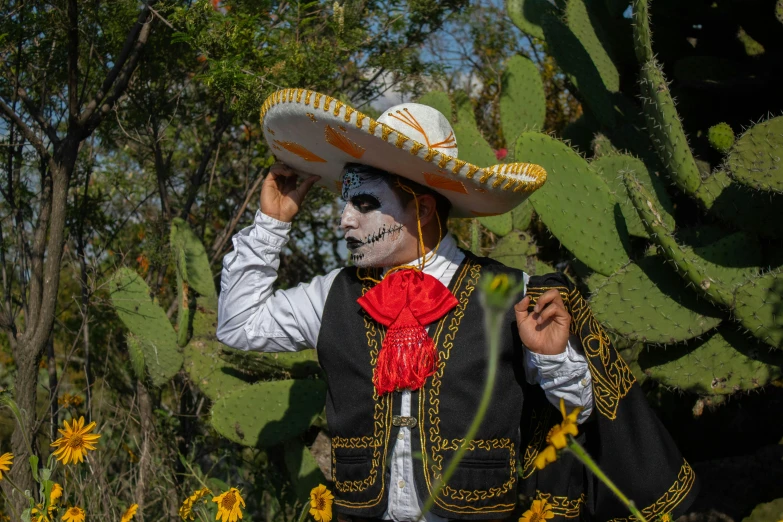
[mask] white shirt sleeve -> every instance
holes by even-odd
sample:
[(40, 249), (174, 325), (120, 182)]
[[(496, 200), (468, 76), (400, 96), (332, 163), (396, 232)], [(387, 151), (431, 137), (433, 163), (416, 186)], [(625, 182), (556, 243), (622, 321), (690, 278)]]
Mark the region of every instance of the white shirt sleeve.
[[(549, 402), (559, 408), (560, 398), (563, 398), (568, 412), (577, 407), (582, 407), (581, 411), (577, 418), (577, 422), (581, 424), (588, 419), (593, 408), (592, 380), (587, 361), (583, 353), (577, 348), (580, 344), (577, 336), (570, 334), (564, 353), (553, 355), (537, 354), (525, 348), (524, 364), (526, 379), (529, 384), (539, 384), (544, 391)], [(530, 275), (524, 274), (525, 292)]]
[(526, 378), (529, 383), (540, 385), (550, 403), (559, 408), (559, 400), (563, 397), (568, 413), (576, 407), (582, 407), (581, 411), (577, 418), (578, 424), (586, 421), (593, 409), (592, 379), (585, 356), (574, 347), (579, 345), (578, 337), (571, 334), (564, 353), (553, 355), (544, 355), (535, 353), (525, 348), (525, 368)]
[(314, 348), (317, 344), (325, 302), (331, 285), (340, 269), (336, 269), (324, 276), (315, 277), (309, 284), (301, 284), (291, 289), (272, 291), (280, 262), (279, 255), (287, 241), (291, 225), (265, 215), (259, 211), (255, 217), (254, 225), (241, 230), (232, 239), (234, 250), (224, 257), (221, 279), (221, 291), (218, 302), (218, 317), (217, 336), (220, 341), (233, 348), (273, 352), (301, 350), (307, 348)]

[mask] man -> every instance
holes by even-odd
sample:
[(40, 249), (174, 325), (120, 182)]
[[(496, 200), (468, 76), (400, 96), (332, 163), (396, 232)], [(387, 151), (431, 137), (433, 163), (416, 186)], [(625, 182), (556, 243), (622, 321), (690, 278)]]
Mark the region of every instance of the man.
[[(218, 339), (230, 346), (247, 350), (286, 351), (315, 348), (328, 381), (327, 418), (331, 434), (336, 512), (341, 517), (414, 520), (459, 445), (477, 408), (486, 367), (486, 336), (476, 286), (483, 273), (507, 273), (526, 281), (527, 293), (505, 317), (499, 368), (488, 413), (457, 471), (438, 497), (427, 519), (501, 519), (514, 512), (520, 480), (524, 492), (547, 502), (552, 514), (566, 518), (625, 513), (617, 504), (575, 461), (564, 458), (538, 473), (532, 463), (546, 444), (545, 432), (560, 419), (550, 413), (563, 400), (569, 411), (579, 407), (578, 422), (593, 426), (599, 449), (614, 441), (628, 442), (628, 431), (591, 420), (598, 405), (600, 416), (614, 422), (633, 384), (632, 374), (603, 339), (588, 332), (595, 324), (564, 277), (535, 278), (459, 249), (445, 227), (448, 216), (491, 215), (510, 210), (543, 184), (546, 174), (535, 164), (498, 165), (482, 169), (459, 160), (456, 140), (447, 119), (433, 108), (407, 103), (387, 110), (377, 122), (338, 101), (309, 91), (291, 89), (273, 94), (262, 109), (265, 137), (279, 159), (262, 185), (261, 206), (254, 225), (234, 236), (234, 251), (225, 257), (219, 305)], [(340, 191), (345, 204), (340, 223), (353, 264), (286, 291), (272, 292), (282, 246), (307, 191), (316, 183)], [(672, 487), (685, 488), (674, 501), (661, 484), (672, 485), (670, 466), (681, 466), (681, 458), (668, 440), (653, 442), (655, 459), (669, 453), (656, 467), (664, 476), (632, 489), (638, 500), (655, 500), (650, 513), (670, 512), (681, 506), (692, 488), (692, 478), (677, 476)], [(650, 436), (661, 430), (644, 412), (641, 425), (652, 425)], [(600, 344), (591, 358), (583, 350), (593, 341)], [(573, 310), (578, 310), (579, 327), (571, 323)]]

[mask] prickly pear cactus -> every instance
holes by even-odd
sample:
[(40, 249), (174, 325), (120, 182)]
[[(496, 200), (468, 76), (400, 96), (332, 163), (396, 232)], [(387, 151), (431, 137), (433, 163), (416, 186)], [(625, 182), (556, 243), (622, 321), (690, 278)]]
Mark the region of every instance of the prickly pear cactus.
[(177, 347), (177, 336), (163, 310), (152, 298), (150, 288), (137, 273), (127, 268), (120, 268), (113, 276), (110, 282), (110, 294), (113, 307), (130, 332), (129, 340), (133, 366), (137, 374), (143, 365), (153, 385), (160, 386), (164, 384), (174, 376), (182, 366), (183, 358)]
[(735, 139), (733, 131), (727, 123), (723, 122), (708, 128), (708, 140), (711, 146), (716, 150), (722, 153), (727, 153), (731, 148), (734, 143)]
[(651, 377), (670, 387), (692, 391), (704, 395), (727, 395), (742, 391), (751, 391), (756, 390), (783, 376), (783, 354), (769, 352), (763, 343), (753, 343), (735, 330), (721, 327), (706, 339), (701, 340), (679, 350), (666, 349), (662, 347), (651, 347), (640, 355), (638, 361), (644, 372)]
[(326, 392), (326, 381), (318, 380), (297, 379), (289, 380), (262, 382), (249, 386), (215, 401), (211, 411), (211, 423), (217, 432), (230, 440), (247, 446), (258, 447), (270, 447), (301, 435), (311, 424), (324, 407)]
[(610, 275), (628, 262), (627, 248), (628, 236), (627, 228), (616, 226), (617, 220), (623, 221), (619, 206), (606, 182), (597, 174), (583, 158), (564, 143), (543, 134), (535, 133), (524, 133), (517, 140), (515, 146), (516, 156), (545, 167), (548, 175), (546, 184), (533, 194), (530, 199), (539, 217), (564, 246), (590, 268), (604, 275)]
[[(584, 113), (563, 132), (566, 144), (546, 135), (523, 133), (513, 149), (515, 161), (539, 162), (548, 172), (547, 184), (529, 198), (538, 218), (532, 233), (552, 234), (575, 260), (570, 265), (590, 291), (593, 314), (621, 344), (634, 345), (647, 376), (666, 385), (705, 396), (714, 405), (727, 395), (755, 390), (779, 377), (779, 363), (769, 348), (783, 348), (783, 256), (777, 254), (783, 233), (782, 116), (748, 125), (768, 112), (780, 114), (779, 86), (768, 79), (759, 59), (775, 51), (766, 43), (783, 39), (783, 26), (768, 23), (769, 4), (734, 6), (724, 8), (711, 24), (713, 57), (687, 54), (673, 43), (684, 40), (677, 16), (666, 16), (674, 3), (653, 4), (665, 14), (654, 20), (659, 36), (653, 51), (648, 0), (631, 0), (631, 20), (623, 16), (629, 1), (562, 0), (543, 3), (507, 0), (509, 18), (526, 34), (546, 41), (547, 48), (578, 93)], [(518, 233), (512, 219), (513, 232), (500, 236), (492, 256), (518, 267), (529, 266), (537, 254), (532, 239)], [(714, 30), (723, 23), (730, 27), (740, 17), (766, 27), (724, 35)], [(727, 96), (739, 89), (753, 90), (757, 97), (726, 105)], [(693, 19), (705, 19), (706, 7), (690, 3), (681, 7)], [(733, 51), (719, 54), (723, 41), (745, 50), (746, 60)], [(735, 139), (731, 128), (748, 129)], [(663, 73), (673, 71), (673, 84)], [(769, 107), (756, 103), (765, 96)], [(578, 149), (586, 158), (571, 150), (566, 143)]]
[(737, 140), (727, 159), (727, 167), (732, 177), (745, 185), (757, 190), (783, 193), (783, 117), (777, 117), (754, 125)]

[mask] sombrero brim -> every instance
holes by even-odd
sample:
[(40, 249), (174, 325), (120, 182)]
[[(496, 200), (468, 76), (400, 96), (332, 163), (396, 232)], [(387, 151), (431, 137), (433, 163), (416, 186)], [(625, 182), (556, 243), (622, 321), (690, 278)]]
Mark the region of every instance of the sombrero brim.
[(268, 97), (261, 107), (261, 119), (264, 135), (276, 158), (296, 169), (321, 176), (319, 184), (340, 195), (342, 184), (342, 170), (346, 163), (361, 163), (391, 172), (433, 189), (447, 197), (453, 205), (452, 215), (456, 217), (492, 216), (508, 212), (522, 202), (546, 181), (546, 172), (541, 166), (529, 163), (498, 164), (490, 167), (479, 167), (445, 154), (416, 141), (387, 125), (373, 119), (334, 98), (309, 90), (292, 88), (277, 91)]

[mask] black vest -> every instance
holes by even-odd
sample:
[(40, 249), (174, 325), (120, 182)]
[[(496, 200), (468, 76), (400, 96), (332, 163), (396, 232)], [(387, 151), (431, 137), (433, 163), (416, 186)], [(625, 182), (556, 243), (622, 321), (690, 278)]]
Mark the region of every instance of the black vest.
[[(336, 511), (359, 517), (380, 517), (386, 511), (389, 488), (397, 486), (388, 484), (388, 460), (399, 428), (392, 425), (392, 416), (400, 412), (401, 393), (397, 392), (379, 397), (374, 390), (372, 378), (385, 330), (365, 313), (356, 300), (374, 284), (362, 279), (356, 267), (341, 270), (333, 282), (324, 309), (317, 351), (328, 385), (326, 408), (328, 424), (332, 437), (332, 463)], [(468, 254), (451, 280), (450, 289), (459, 302), (458, 306), (428, 330), (438, 349), (438, 369), (422, 388), (412, 394), (411, 415), (419, 421), (412, 431), (414, 472), (419, 499), (424, 501), (459, 446), (477, 409), (486, 373), (487, 350), (483, 311), (478, 298), (477, 283), (484, 273), (509, 273), (521, 280), (523, 273), (488, 259)], [(491, 402), (485, 420), (455, 473), (436, 501), (432, 512), (446, 518), (479, 519), (501, 518), (511, 513), (516, 505), (524, 376), (521, 347), (512, 309), (504, 320), (499, 368)]]

